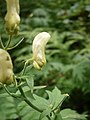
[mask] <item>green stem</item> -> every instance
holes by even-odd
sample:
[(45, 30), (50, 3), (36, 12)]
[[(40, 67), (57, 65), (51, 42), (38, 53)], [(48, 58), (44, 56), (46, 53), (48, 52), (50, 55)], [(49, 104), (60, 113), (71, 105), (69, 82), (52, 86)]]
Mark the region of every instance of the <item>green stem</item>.
[(47, 115), (48, 120), (51, 120), (51, 118)]
[[(24, 101), (31, 107), (41, 113), (42, 112), (44, 112), (32, 104), (30, 100), (28, 100), (22, 88), (20, 87), (22, 86), (18, 86), (18, 88), (20, 92), (23, 97)], [(48, 120), (52, 120), (51, 119), (47, 114), (46, 118), (47, 116)]]
[(5, 49), (6, 51), (11, 42), (12, 36), (13, 35), (9, 35), (9, 38), (7, 43), (5, 47)]
[(42, 110), (41, 110), (32, 104), (31, 101), (28, 100), (21, 86), (18, 86), (18, 88), (21, 94), (22, 95), (25, 102), (34, 109), (38, 111), (38, 112), (42, 112)]
[(22, 75), (24, 75), (26, 68), (28, 63), (26, 62), (25, 61), (24, 67), (22, 71)]
[[(27, 98), (21, 86), (18, 86), (18, 88), (20, 92), (23, 97), (24, 101), (31, 107), (41, 113), (44, 112), (38, 108), (32, 104), (33, 103), (29, 100)], [(47, 116), (48, 120), (52, 120), (51, 119), (47, 114), (46, 118)]]
[(4, 50), (5, 49), (4, 45), (0, 36), (0, 40), (1, 46)]
[[(38, 108), (31, 103), (32, 102), (28, 100), (21, 86), (18, 86), (18, 88), (25, 102), (31, 107), (41, 113), (42, 112), (44, 112)], [(13, 97), (15, 98), (19, 97), (13, 93), (10, 93), (10, 92), (7, 88), (5, 84), (3, 86), (8, 94)], [(50, 120), (52, 119), (48, 116), (47, 115), (48, 120)], [(1, 83), (1, 85), (2, 85), (2, 84)]]
[(15, 98), (20, 97), (14, 94), (15, 93), (10, 93), (10, 92), (7, 88), (5, 84), (3, 86), (7, 93), (11, 96)]
[(25, 62), (24, 67), (22, 71), (22, 75), (24, 75), (27, 65), (34, 59), (32, 58), (30, 59), (29, 59)]
[[(31, 104), (33, 103), (29, 100), (28, 99), (23, 90), (21, 86), (19, 85), (18, 84), (18, 89), (20, 92), (22, 96), (24, 101), (31, 107), (41, 113), (44, 111), (42, 110), (41, 110), (35, 106), (33, 105), (35, 104)], [(30, 59), (29, 59), (25, 62), (24, 67), (22, 73), (22, 75), (24, 75), (27, 65), (34, 59), (32, 58)], [(48, 120), (52, 120), (51, 119), (47, 114), (46, 118), (47, 116)]]
[(17, 44), (10, 48), (7, 48), (7, 50), (10, 50), (15, 48), (21, 44), (21, 43), (24, 39), (23, 37)]

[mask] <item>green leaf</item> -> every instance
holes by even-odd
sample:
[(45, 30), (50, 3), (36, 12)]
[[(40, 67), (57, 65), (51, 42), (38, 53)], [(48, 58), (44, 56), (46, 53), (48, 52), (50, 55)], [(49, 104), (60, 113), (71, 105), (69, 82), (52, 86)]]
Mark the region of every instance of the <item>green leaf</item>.
[(75, 111), (70, 109), (65, 109), (60, 112), (60, 113), (63, 119), (64, 120), (86, 120), (86, 116), (88, 115), (83, 115), (79, 114)]
[(35, 101), (34, 99), (33, 104), (39, 108), (41, 110), (47, 110), (45, 109), (49, 108), (49, 104), (48, 100), (47, 100), (44, 98), (38, 96), (34, 94), (33, 97), (34, 95)]
[(34, 86), (34, 81), (32, 76), (30, 79), (30, 77), (26, 79), (27, 84), (32, 92), (33, 92)]
[(51, 111), (51, 109), (49, 108), (45, 110), (40, 114), (39, 120), (41, 120), (48, 115), (50, 115)]
[(62, 103), (68, 95), (69, 94), (61, 94), (61, 92), (56, 86), (55, 88), (52, 92), (48, 91), (47, 92), (49, 96), (49, 101), (50, 105), (54, 111), (54, 109), (57, 109), (57, 107), (61, 106)]
[(39, 119), (40, 113), (33, 109), (29, 106), (27, 105), (28, 104), (23, 101), (19, 103), (18, 107), (19, 115), (21, 116), (21, 120), (38, 120)]
[[(25, 86), (21, 88), (24, 90), (22, 91), (26, 92), (30, 91), (30, 88), (27, 86)], [(15, 93), (18, 95), (20, 95), (21, 94), (19, 90)]]
[(86, 67), (83, 63), (82, 65), (83, 62), (79, 63), (78, 64), (74, 66), (73, 71), (73, 78), (76, 80), (80, 80), (81, 81), (85, 79), (85, 75), (84, 75), (86, 71)]
[(34, 86), (34, 90), (45, 88), (47, 86)]
[(55, 120), (63, 120), (61, 114), (60, 113), (58, 114), (57, 115)]

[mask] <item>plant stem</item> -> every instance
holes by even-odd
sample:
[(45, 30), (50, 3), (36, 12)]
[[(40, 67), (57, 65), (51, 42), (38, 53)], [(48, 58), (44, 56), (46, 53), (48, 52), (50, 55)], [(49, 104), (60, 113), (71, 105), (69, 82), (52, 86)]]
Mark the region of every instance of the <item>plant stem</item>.
[(6, 51), (11, 42), (12, 36), (13, 35), (9, 35), (9, 38), (7, 43), (5, 47), (5, 49)]
[[(24, 101), (31, 107), (41, 113), (44, 112), (32, 104), (30, 100), (28, 100), (21, 86), (18, 86), (18, 88), (20, 92), (23, 97)], [(48, 120), (52, 120), (51, 119), (47, 114), (46, 118), (47, 116)]]
[(20, 46), (21, 42), (25, 39), (23, 37), (17, 44), (10, 48), (7, 48), (7, 50), (10, 50), (16, 48), (19, 44)]
[(48, 120), (52, 120), (51, 119), (47, 114), (46, 118), (47, 116)]
[(24, 67), (22, 71), (22, 75), (24, 75), (27, 65), (27, 62), (25, 62)]
[(26, 68), (29, 63), (30, 62), (34, 59), (32, 58), (30, 59), (29, 59), (25, 62), (24, 67), (22, 71), (22, 75), (24, 75)]
[[(44, 111), (42, 110), (41, 110), (35, 106), (33, 105), (35, 104), (31, 104), (33, 103), (29, 100), (28, 99), (23, 90), (21, 86), (19, 85), (18, 84), (18, 88), (22, 96), (23, 96), (23, 100), (31, 107), (41, 113)], [(22, 70), (22, 75), (24, 75), (26, 68), (29, 62), (30, 62), (34, 59), (32, 58), (28, 60), (27, 60), (24, 65), (23, 72)], [(47, 120), (51, 120), (52, 119), (48, 116), (50, 115), (45, 116), (49, 119)]]
[(1, 46), (4, 50), (5, 49), (4, 45), (0, 36), (0, 40)]
[(42, 112), (42, 110), (41, 110), (32, 104), (31, 101), (28, 100), (21, 86), (18, 86), (18, 88), (21, 94), (22, 95), (25, 102), (34, 109), (38, 111), (38, 112)]
[(19, 97), (13, 93), (10, 93), (10, 92), (7, 88), (5, 84), (3, 86), (7, 93), (11, 96), (15, 98)]

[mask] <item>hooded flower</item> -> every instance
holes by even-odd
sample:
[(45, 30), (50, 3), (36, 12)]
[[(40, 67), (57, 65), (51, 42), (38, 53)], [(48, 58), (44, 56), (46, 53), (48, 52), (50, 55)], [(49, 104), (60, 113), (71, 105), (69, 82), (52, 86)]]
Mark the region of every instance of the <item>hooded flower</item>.
[(19, 14), (20, 9), (19, 8), (19, 0), (6, 0), (7, 6), (7, 12), (5, 18), (5, 26), (8, 33), (8, 34), (13, 35), (13, 34), (17, 34), (19, 30), (20, 19)]
[(0, 82), (3, 84), (11, 84), (13, 81), (13, 66), (11, 58), (7, 51), (6, 51), (2, 49), (0, 49)]
[(45, 53), (45, 47), (47, 43), (50, 38), (50, 34), (46, 32), (42, 32), (37, 35), (36, 36), (34, 39), (32, 48), (33, 54), (33, 64), (36, 69), (41, 69), (46, 62)]

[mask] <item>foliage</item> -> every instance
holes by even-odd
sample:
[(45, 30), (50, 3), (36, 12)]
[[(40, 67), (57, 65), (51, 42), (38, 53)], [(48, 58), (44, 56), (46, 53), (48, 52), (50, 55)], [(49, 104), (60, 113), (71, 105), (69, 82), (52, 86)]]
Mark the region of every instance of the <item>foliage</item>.
[[(43, 117), (43, 120), (47, 120), (47, 118), (45, 118), (45, 116), (50, 114), (52, 119), (53, 120), (54, 118), (54, 114), (56, 113), (52, 113), (57, 110), (57, 107), (61, 106), (62, 103), (66, 96), (66, 94), (61, 94), (61, 93), (56, 87), (52, 92), (48, 91), (47, 92), (48, 96), (49, 94), (49, 98), (47, 99), (40, 97), (34, 94), (34, 100), (32, 100), (33, 104), (37, 106), (40, 109), (44, 110), (41, 114), (33, 109), (29, 106), (23, 101), (21, 99), (17, 99), (10, 96), (4, 91), (1, 91), (0, 98), (1, 99), (0, 104), (0, 112), (1, 110), (0, 115), (1, 113), (0, 118), (0, 119), (4, 120), (8, 119), (10, 120), (15, 119), (19, 118), (18, 119), (24, 120), (28, 119), (27, 120), (33, 119), (31, 120), (36, 120), (40, 119), (41, 120)], [(63, 120), (67, 118), (73, 120), (86, 120), (85, 115), (81, 115), (70, 109), (64, 109), (59, 112), (59, 110), (55, 119), (56, 120), (60, 120), (60, 113), (61, 115), (61, 120)], [(29, 96), (30, 94), (30, 88), (29, 90)], [(26, 89), (23, 90), (27, 91)], [(54, 110), (53, 111), (53, 112), (50, 111)], [(12, 86), (11, 87), (12, 89)]]
[[(15, 45), (18, 41), (24, 37), (24, 39), (19, 46), (14, 49), (9, 51), (10, 55), (11, 54), (14, 66), (14, 73), (19, 77), (24, 65), (24, 61), (32, 57), (32, 43), (33, 39), (38, 33), (43, 31), (47, 31), (50, 33), (51, 37), (49, 44), (46, 46), (47, 50), (46, 52), (47, 62), (46, 66), (44, 67), (42, 71), (38, 71), (30, 67), (27, 67), (26, 72), (24, 77), (23, 75), (23, 79), (26, 79), (27, 83), (29, 87), (24, 86), (24, 91), (27, 91), (27, 95), (29, 90), (33, 91), (34, 90), (37, 95), (34, 95), (34, 97), (41, 100), (42, 98), (45, 102), (48, 99), (44, 99), (48, 97), (44, 91), (46, 91), (43, 89), (39, 90), (35, 90), (39, 88), (39, 85), (46, 85), (48, 90), (49, 97), (48, 101), (53, 95), (51, 95), (55, 89), (54, 88), (56, 85), (62, 92), (63, 93), (69, 93), (70, 97), (70, 100), (66, 101), (67, 102), (63, 104), (66, 109), (67, 106), (74, 109), (77, 109), (79, 113), (84, 113), (82, 112), (88, 111), (89, 114), (90, 112), (90, 106), (88, 101), (90, 100), (90, 79), (89, 81), (90, 75), (89, 73), (90, 69), (90, 40), (89, 42), (90, 36), (89, 32), (90, 30), (90, 1), (88, 0), (79, 0), (81, 1), (75, 0), (43, 0), (45, 1), (39, 0), (34, 1), (32, 0), (21, 1), (20, 3), (21, 5), (21, 19), (22, 17), (20, 32), (18, 36), (14, 38), (13, 39), (10, 45), (11, 46)], [(13, 101), (13, 105), (11, 105), (13, 109), (9, 112), (9, 111), (6, 110), (9, 108), (8, 100), (4, 97), (5, 98), (1, 98), (0, 105), (0, 111), (1, 117), (3, 113), (3, 118), (0, 118), (0, 119), (4, 120), (9, 119), (30, 119), (35, 120), (39, 117), (40, 113), (34, 110), (28, 106), (25, 102), (21, 102), (21, 100), (17, 101), (17, 100), (11, 97), (8, 97), (9, 101)], [(61, 112), (57, 116), (57, 120), (63, 119), (68, 120), (68, 119), (75, 120), (85, 119), (85, 116), (81, 115), (79, 117), (79, 114), (74, 111), (67, 109), (59, 111)], [(0, 12), (1, 10), (0, 17), (1, 15), (0, 22), (0, 33), (2, 36), (2, 38), (5, 45), (7, 40), (7, 35), (3, 32), (5, 32), (3, 25), (4, 27), (4, 21), (3, 23), (2, 17), (4, 18), (5, 13), (5, 9), (2, 9), (5, 5), (4, 1), (0, 1), (3, 3), (0, 7)], [(84, 98), (84, 103), (82, 107), (78, 109), (74, 106), (76, 105), (78, 106), (76, 102), (72, 105), (70, 101), (74, 102), (74, 99), (81, 102), (82, 102)], [(45, 111), (41, 113), (41, 118), (48, 113), (51, 112), (51, 108), (49, 111), (45, 109)], [(35, 85), (37, 85), (38, 87), (34, 88), (33, 87), (33, 83), (32, 74), (34, 74), (35, 81)], [(29, 79), (31, 79), (32, 81), (28, 81), (28, 73), (29, 75)], [(78, 92), (76, 91), (82, 91), (80, 92), (84, 94), (83, 95)], [(34, 102), (35, 105), (38, 106), (37, 102)], [(39, 107), (43, 107), (39, 101), (40, 105)], [(38, 95), (43, 96), (44, 96), (44, 98), (38, 96)], [(33, 99), (33, 95), (32, 97), (30, 93), (30, 97)], [(50, 101), (54, 104), (54, 100)], [(81, 96), (81, 100), (80, 98), (79, 96)], [(61, 109), (63, 108), (61, 105)], [(20, 105), (21, 109), (19, 107)], [(11, 113), (13, 112), (14, 114)], [(76, 117), (74, 118), (71, 117)]]

